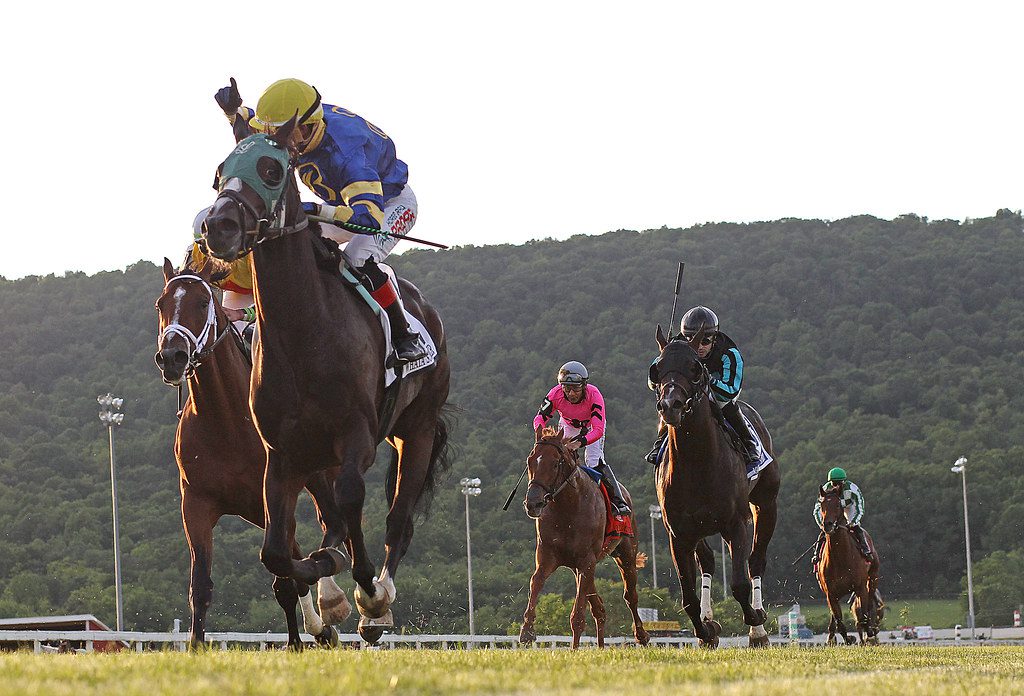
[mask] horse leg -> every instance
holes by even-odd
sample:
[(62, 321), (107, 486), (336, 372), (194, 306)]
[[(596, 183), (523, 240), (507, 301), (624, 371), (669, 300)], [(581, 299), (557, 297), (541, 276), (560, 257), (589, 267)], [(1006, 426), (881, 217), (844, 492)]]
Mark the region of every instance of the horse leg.
[(763, 626), (767, 619), (767, 615), (763, 607), (756, 609), (752, 606), (753, 589), (748, 562), (752, 532), (751, 526), (747, 520), (741, 517), (733, 525), (726, 535), (726, 540), (729, 546), (732, 563), (732, 570), (730, 586), (732, 594), (741, 607), (744, 615), (744, 622), (749, 626)]
[(536, 640), (536, 634), (534, 630), (534, 624), (536, 616), (536, 605), (541, 591), (547, 579), (557, 566), (549, 563), (541, 557), (541, 552), (538, 547), (536, 567), (530, 582), (530, 594), (527, 607), (523, 616), (523, 625), (520, 632), (519, 640), (522, 644), (531, 643)]
[[(347, 526), (335, 499), (333, 490), (325, 472), (317, 472), (306, 482), (306, 487), (312, 497), (319, 521), (324, 532), (321, 548), (336, 548), (344, 544), (347, 536)], [(331, 625), (342, 622), (351, 614), (352, 608), (344, 592), (338, 585), (332, 576), (325, 576), (318, 581), (318, 608), (324, 624)], [(303, 604), (303, 615), (307, 615), (307, 607)], [(300, 591), (300, 604), (304, 597)]]
[[(310, 586), (295, 579), (294, 583), (297, 594), (299, 607), (303, 617), (303, 627), (307, 633), (313, 636), (318, 644), (325, 647), (336, 647), (338, 643), (338, 633), (327, 619), (318, 615), (317, 611), (313, 604), (313, 598)], [(302, 559), (302, 554), (297, 543), (293, 543), (293, 558)], [(287, 614), (294, 609), (282, 606)], [(318, 582), (323, 583), (325, 579), (323, 578)]]
[[(633, 619), (633, 633), (636, 640), (640, 645), (647, 645), (649, 641), (649, 636), (638, 613), (637, 572), (636, 563), (637, 547), (635, 539), (624, 538), (611, 554), (617, 565), (624, 584), (623, 597), (629, 608)], [(603, 619), (599, 624), (599, 629), (603, 630)]]
[(712, 580), (714, 570), (714, 553), (704, 538), (698, 542), (695, 553), (701, 574), (701, 592), (700, 596), (701, 618), (705, 623), (714, 620), (711, 592)]
[(219, 516), (205, 499), (193, 493), (184, 481), (181, 486), (182, 496), (181, 508), (183, 527), (191, 557), (189, 603), (192, 619), (190, 634), (190, 643), (193, 648), (204, 644), (206, 617), (212, 601), (213, 585), (211, 576), (213, 555), (213, 528)]
[(264, 478), (265, 527), (264, 539), (260, 554), (261, 560), (270, 572), (279, 577), (288, 577), (299, 580), (307, 584), (313, 584), (321, 577), (337, 573), (342, 559), (340, 552), (334, 550), (334, 555), (320, 551), (305, 559), (297, 561), (292, 558), (292, 545), (294, 540), (295, 510), (299, 493), (306, 483), (301, 477), (289, 476), (280, 454), (269, 449)]
[(587, 565), (575, 570), (577, 588), (573, 606), (570, 615), (570, 625), (573, 639), (572, 646), (573, 651), (578, 648), (582, 634), (586, 627), (586, 611), (588, 604), (588, 594), (596, 591), (593, 586), (593, 580), (594, 562), (592, 561)]
[[(832, 594), (828, 594), (828, 602), (831, 614), (839, 633), (847, 645), (857, 641), (848, 635), (843, 619), (843, 608), (841, 599), (838, 595)], [(835, 644), (834, 631), (830, 628), (830, 632), (832, 643), (830, 644)]]
[(836, 619), (834, 615), (830, 612), (830, 617), (828, 629), (828, 636), (826, 642), (827, 645), (832, 646), (836, 646), (836, 639), (835, 635), (836, 631)]
[(669, 538), (670, 551), (676, 568), (681, 590), (683, 609), (690, 619), (699, 642), (699, 646), (713, 649), (718, 647), (721, 626), (713, 620), (706, 622), (701, 619), (699, 601), (695, 585), (696, 566), (695, 549), (698, 540), (686, 542), (681, 541), (670, 533)]
[(588, 595), (591, 613), (595, 620), (598, 645), (601, 648), (605, 647), (606, 610), (602, 599), (595, 589), (593, 592)]
[(296, 610), (299, 600), (296, 582), (287, 577), (279, 576), (274, 579), (273, 588), (276, 600), (284, 611), (287, 624), (289, 649), (302, 652), (303, 646), (299, 631)]

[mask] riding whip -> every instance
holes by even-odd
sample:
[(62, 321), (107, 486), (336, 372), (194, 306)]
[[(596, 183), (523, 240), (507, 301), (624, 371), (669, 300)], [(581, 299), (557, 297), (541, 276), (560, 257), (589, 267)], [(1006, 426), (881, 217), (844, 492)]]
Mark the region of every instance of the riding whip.
[(307, 218), (318, 222), (332, 224), (354, 233), (364, 235), (373, 236), (383, 234), (387, 236), (430, 246), (442, 249), (449, 249), (447, 245), (405, 235), (396, 233), (387, 232), (374, 228), (336, 220), (331, 218), (315, 215), (306, 215)]
[(804, 558), (807, 554), (809, 552), (817, 545), (817, 541), (815, 541), (797, 558), (791, 563), (791, 566), (795, 565)]
[(514, 496), (516, 495), (518, 488), (526, 474), (528, 470), (528, 465), (522, 473), (519, 478), (512, 491), (511, 491), (502, 508), (503, 512), (507, 510)]
[(681, 285), (684, 268), (684, 262), (679, 262), (678, 265), (675, 283), (674, 295), (670, 320), (668, 327), (669, 335), (672, 335), (677, 302)]

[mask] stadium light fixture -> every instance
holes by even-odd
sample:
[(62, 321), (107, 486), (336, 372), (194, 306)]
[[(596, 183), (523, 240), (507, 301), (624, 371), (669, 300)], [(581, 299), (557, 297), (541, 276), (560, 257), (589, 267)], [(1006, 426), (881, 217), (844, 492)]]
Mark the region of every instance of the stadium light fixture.
[(112, 502), (113, 536), (116, 618), (116, 631), (123, 631), (123, 600), (119, 538), (119, 520), (113, 430), (114, 426), (123, 425), (124, 415), (120, 410), (124, 403), (124, 398), (116, 397), (109, 393), (98, 396), (97, 401), (103, 409), (99, 413), (99, 419), (108, 429), (110, 460), (110, 471)]
[(465, 498), (467, 554), (467, 578), (469, 629), (470, 635), (475, 635), (473, 590), (472, 581), (471, 542), (470, 529), (469, 504), (470, 496), (479, 496), (481, 492), (481, 480), (477, 478), (462, 478), (460, 481), (461, 491)]

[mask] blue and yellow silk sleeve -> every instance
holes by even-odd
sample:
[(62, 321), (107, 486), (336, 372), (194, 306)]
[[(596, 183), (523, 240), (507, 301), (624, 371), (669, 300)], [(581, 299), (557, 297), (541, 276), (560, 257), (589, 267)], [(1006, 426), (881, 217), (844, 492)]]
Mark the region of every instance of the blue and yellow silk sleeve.
[(330, 207), (333, 219), (342, 222), (348, 222), (381, 230), (383, 225), (385, 204), (382, 184), (378, 172), (366, 162), (362, 153), (357, 153), (340, 163), (332, 162), (320, 165), (310, 162), (301, 164), (298, 169), (300, 180)]

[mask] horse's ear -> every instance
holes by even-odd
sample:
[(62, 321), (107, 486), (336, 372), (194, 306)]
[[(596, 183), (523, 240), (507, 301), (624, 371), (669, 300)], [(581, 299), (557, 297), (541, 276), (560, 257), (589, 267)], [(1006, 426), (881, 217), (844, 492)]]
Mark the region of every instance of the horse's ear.
[(563, 440), (564, 438), (564, 428), (560, 427), (557, 432), (556, 436), (559, 440)]
[(172, 263), (169, 259), (165, 257), (163, 267), (163, 273), (165, 281), (165, 285), (168, 281), (176, 275), (176, 270)]
[(271, 138), (279, 147), (286, 148), (289, 142), (298, 120), (298, 111), (291, 119), (279, 127)]
[(538, 425), (535, 430), (535, 442), (540, 442), (542, 437), (543, 425)]
[(660, 324), (660, 322), (657, 326), (656, 339), (661, 350), (664, 350), (668, 343), (668, 339), (666, 337)]
[(232, 127), (236, 143), (240, 142), (250, 135), (252, 133), (246, 118), (240, 114), (236, 114)]
[(195, 273), (206, 282), (209, 283), (210, 281), (214, 266), (209, 260), (206, 260), (202, 267)]

